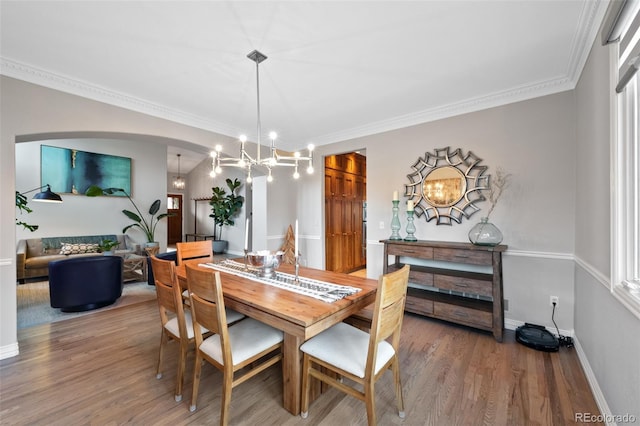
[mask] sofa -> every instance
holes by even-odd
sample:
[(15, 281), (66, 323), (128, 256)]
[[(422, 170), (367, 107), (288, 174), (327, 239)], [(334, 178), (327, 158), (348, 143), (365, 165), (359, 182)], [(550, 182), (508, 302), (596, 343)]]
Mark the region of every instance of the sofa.
[(112, 304), (122, 295), (123, 285), (123, 258), (119, 256), (94, 256), (85, 257), (73, 257), (51, 261), (48, 265), (49, 273), (49, 281), (50, 303), (52, 308), (59, 308), (64, 312), (76, 312), (100, 308)]
[(117, 254), (134, 252), (133, 244), (129, 237), (124, 234), (109, 235), (46, 237), (18, 240), (16, 262), (18, 282), (24, 283), (26, 279), (35, 278), (48, 278), (48, 266), (51, 261), (79, 257), (95, 256), (99, 255), (96, 245), (104, 239), (116, 240), (120, 243), (114, 252)]

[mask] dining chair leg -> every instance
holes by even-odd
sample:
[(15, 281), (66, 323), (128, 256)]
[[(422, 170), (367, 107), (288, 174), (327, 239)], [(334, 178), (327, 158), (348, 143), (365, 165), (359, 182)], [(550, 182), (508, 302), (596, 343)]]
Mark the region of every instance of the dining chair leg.
[(233, 382), (233, 371), (225, 371), (223, 379), (223, 385), (221, 405), (221, 410), (220, 425), (223, 426), (229, 425), (228, 424), (230, 413), (230, 406), (232, 390)]
[(364, 384), (364, 389), (366, 408), (367, 412), (368, 426), (376, 426), (377, 423), (376, 418), (375, 402), (374, 379), (370, 378), (368, 382)]
[(190, 407), (190, 411), (192, 412), (196, 411), (196, 403), (198, 394), (200, 378), (203, 361), (199, 351), (196, 350), (196, 354), (194, 366), (193, 389), (192, 394), (192, 398)]
[(405, 418), (404, 404), (403, 400), (401, 379), (400, 376), (399, 360), (396, 356), (393, 362), (392, 367), (395, 385), (396, 391), (396, 396), (398, 412), (398, 416), (401, 418)]
[(310, 366), (311, 364), (309, 356), (305, 353), (303, 354), (302, 377), (301, 392), (302, 390), (301, 401), (301, 418), (307, 418), (308, 416), (310, 385), (311, 380), (309, 376), (310, 372)]
[(161, 337), (160, 342), (158, 359), (157, 370), (156, 378), (158, 379), (162, 378), (162, 369), (163, 353), (164, 347), (166, 343), (167, 338), (165, 333), (163, 329), (161, 332)]
[(188, 346), (188, 342), (181, 340), (180, 345), (180, 349), (177, 374), (176, 378), (176, 382), (175, 401), (179, 403), (182, 399), (182, 391), (184, 379), (185, 368)]

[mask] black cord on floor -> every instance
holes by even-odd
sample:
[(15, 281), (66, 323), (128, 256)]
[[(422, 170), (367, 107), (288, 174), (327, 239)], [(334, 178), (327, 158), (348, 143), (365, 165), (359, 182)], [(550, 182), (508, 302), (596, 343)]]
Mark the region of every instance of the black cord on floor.
[(564, 336), (560, 335), (558, 327), (554, 319), (556, 304), (557, 303), (553, 302), (552, 319), (552, 321), (556, 328), (559, 342), (560, 346), (564, 346), (568, 348), (572, 348), (573, 346), (573, 341), (572, 337), (568, 336)]

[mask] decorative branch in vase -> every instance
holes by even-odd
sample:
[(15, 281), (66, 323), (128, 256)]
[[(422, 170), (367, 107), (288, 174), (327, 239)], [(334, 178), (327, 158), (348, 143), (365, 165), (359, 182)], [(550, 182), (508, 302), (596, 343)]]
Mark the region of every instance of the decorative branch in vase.
[(505, 189), (509, 186), (512, 174), (506, 173), (500, 166), (496, 171), (494, 178), (490, 181), (488, 198), (491, 205), (486, 215), (482, 217), (480, 223), (476, 224), (469, 232), (469, 239), (472, 243), (477, 245), (494, 246), (502, 242), (503, 236), (500, 230), (493, 224), (489, 222), (489, 218), (496, 206)]

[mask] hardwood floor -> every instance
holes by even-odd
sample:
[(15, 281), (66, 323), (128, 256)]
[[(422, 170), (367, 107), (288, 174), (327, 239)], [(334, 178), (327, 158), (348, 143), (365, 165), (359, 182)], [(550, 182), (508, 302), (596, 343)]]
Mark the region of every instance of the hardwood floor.
[[(183, 400), (177, 403), (173, 399), (177, 345), (167, 348), (164, 376), (156, 380), (155, 371), (160, 340), (160, 323), (156, 301), (148, 301), (55, 323), (18, 330), (20, 356), (0, 361), (0, 424), (23, 425), (70, 425), (85, 424), (108, 425), (133, 424), (139, 425), (218, 424), (220, 406), (221, 373), (209, 365), (203, 366), (197, 412), (189, 412), (193, 355), (189, 355)], [(401, 347), (402, 375), (406, 413), (404, 421), (397, 416), (390, 371), (378, 382), (376, 394), (378, 424), (383, 425), (559, 425), (574, 424), (574, 413), (600, 414), (574, 351), (563, 348), (557, 353), (539, 352), (516, 343), (512, 332), (507, 332), (504, 344), (497, 343), (491, 335), (406, 313)], [(282, 385), (281, 370), (278, 364), (233, 390), (230, 425), (366, 425), (366, 415), (363, 403), (331, 388), (311, 404), (307, 420), (292, 415), (282, 408)]]

